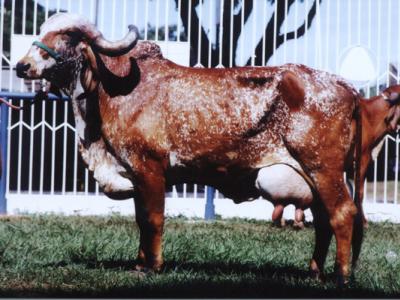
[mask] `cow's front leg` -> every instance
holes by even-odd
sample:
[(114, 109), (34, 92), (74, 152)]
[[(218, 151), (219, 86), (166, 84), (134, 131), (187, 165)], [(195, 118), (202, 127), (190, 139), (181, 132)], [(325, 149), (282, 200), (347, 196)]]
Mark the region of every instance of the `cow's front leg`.
[(162, 252), (162, 239), (164, 220), (165, 194), (165, 179), (161, 176), (156, 176), (150, 172), (150, 175), (147, 175), (141, 178), (135, 197), (136, 221), (138, 225), (140, 233), (140, 241), (138, 257), (136, 269), (141, 271), (148, 269), (158, 271), (161, 269), (163, 263)]

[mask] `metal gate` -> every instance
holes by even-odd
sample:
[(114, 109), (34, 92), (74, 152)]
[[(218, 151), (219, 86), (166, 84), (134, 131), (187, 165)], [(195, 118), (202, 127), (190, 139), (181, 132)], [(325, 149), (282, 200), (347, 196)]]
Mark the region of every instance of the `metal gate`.
[[(27, 50), (34, 37), (39, 33), (41, 23), (54, 13), (65, 11), (86, 15), (110, 40), (121, 38), (126, 32), (127, 24), (134, 24), (139, 28), (142, 39), (153, 40), (160, 45), (165, 56), (180, 64), (202, 67), (224, 67), (248, 65), (277, 65), (289, 62), (300, 63), (342, 75), (355, 84), (366, 97), (372, 96), (389, 85), (399, 83), (400, 41), (398, 34), (400, 27), (400, 2), (395, 0), (166, 0), (67, 0), (0, 0), (0, 39), (1, 57), (0, 88), (2, 92), (15, 92), (24, 93), (36, 91), (39, 83), (16, 79), (14, 68), (16, 62)], [(78, 155), (72, 112), (69, 101), (51, 101), (34, 105), (28, 110), (20, 113), (11, 111), (3, 112), (2, 125), (7, 127), (7, 144), (2, 143), (3, 152), (7, 153), (5, 163), (5, 196), (16, 203), (9, 211), (29, 211), (30, 203), (42, 199), (52, 203), (63, 199), (60, 209), (71, 199), (89, 199), (92, 195), (100, 197), (102, 193)], [(383, 150), (370, 166), (365, 191), (366, 202), (374, 205), (366, 207), (367, 213), (383, 212), (392, 215), (398, 210), (399, 135), (385, 137)], [(170, 189), (167, 196), (170, 201), (189, 199), (198, 200), (201, 213), (192, 211), (194, 215), (203, 215), (206, 196), (205, 187), (185, 184)], [(232, 216), (231, 208), (222, 195), (217, 193), (216, 210), (223, 216)], [(269, 206), (258, 210), (251, 216), (269, 218)], [(16, 97), (12, 101), (14, 105), (25, 106), (25, 97)], [(234, 211), (251, 211), (244, 206)], [(35, 202), (38, 208), (43, 203)]]

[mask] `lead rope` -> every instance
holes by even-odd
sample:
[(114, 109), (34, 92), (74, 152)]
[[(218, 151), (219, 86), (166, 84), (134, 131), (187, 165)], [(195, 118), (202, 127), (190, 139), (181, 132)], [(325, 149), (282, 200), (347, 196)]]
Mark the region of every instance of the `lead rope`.
[(17, 110), (21, 110), (21, 107), (18, 107), (10, 103), (5, 99), (0, 97), (0, 100), (1, 104), (4, 104), (12, 109)]
[(41, 82), (39, 91), (37, 92), (33, 98), (33, 99), (34, 100), (29, 102), (29, 106), (22, 107), (16, 106), (10, 103), (5, 99), (0, 97), (0, 101), (1, 103), (6, 105), (12, 109), (22, 111), (26, 109), (40, 101), (47, 100), (48, 98), (48, 92), (43, 90), (43, 86)]

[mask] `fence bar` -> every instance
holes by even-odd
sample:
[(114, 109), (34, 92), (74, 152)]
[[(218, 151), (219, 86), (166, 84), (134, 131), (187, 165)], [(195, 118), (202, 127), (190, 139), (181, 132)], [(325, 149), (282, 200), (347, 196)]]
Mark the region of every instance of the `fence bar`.
[(0, 214), (7, 214), (7, 202), (6, 195), (7, 183), (6, 185), (7, 179), (7, 151), (8, 129), (7, 131), (8, 121), (8, 107), (5, 105), (0, 105), (0, 141), (1, 155), (0, 153), (1, 161), (0, 159), (1, 167), (0, 192)]
[(224, 0), (221, 0), (220, 5), (220, 12), (219, 31), (219, 45), (220, 43), (219, 60), (218, 67), (224, 67), (222, 63), (223, 47), (222, 48), (223, 42), (223, 33), (224, 27), (223, 22), (224, 4)]
[[(305, 17), (305, 33), (304, 34), (305, 42), (304, 61), (307, 66), (308, 60), (308, 28), (308, 19), (309, 18)], [(306, 10), (309, 6), (308, 0), (305, 0), (305, 5), (304, 9)], [(305, 15), (306, 17), (307, 13), (305, 13)], [(274, 30), (276, 30), (275, 28)], [(338, 2), (339, 4), (339, 1)]]
[(182, 26), (181, 21), (181, 0), (179, 0), (178, 2), (178, 6), (177, 23), (177, 41), (180, 42), (181, 26)]
[(376, 203), (377, 201), (377, 167), (378, 169), (377, 160), (379, 159), (375, 158), (373, 161), (374, 165), (374, 173), (373, 190), (373, 203)]
[(363, 201), (367, 201), (368, 199), (368, 194), (367, 190), (368, 191), (367, 187), (368, 183), (366, 178), (364, 181), (364, 192)]
[[(215, 32), (212, 22), (213, 21), (214, 21), (215, 5), (215, 0), (210, 0), (209, 6), (208, 17), (209, 35), (210, 40), (212, 36), (211, 32), (212, 33)], [(210, 41), (208, 44), (208, 60), (207, 67), (212, 67), (212, 44), (211, 39)], [(214, 8), (214, 12), (213, 10)]]
[(389, 140), (386, 135), (385, 140), (385, 154), (384, 177), (384, 193), (383, 197), (385, 205), (387, 202), (387, 184), (388, 166), (388, 140)]
[[(392, 12), (391, 4), (391, 0), (389, 0), (388, 3), (388, 8), (387, 13), (388, 11), (387, 24), (387, 33), (390, 37), (391, 36), (392, 26), (390, 26), (392, 21), (391, 19), (392, 15), (391, 10)], [(392, 42), (390, 38), (388, 38), (386, 44), (387, 44), (386, 47), (386, 61), (390, 61), (391, 53), (391, 44)], [(387, 64), (387, 86), (391, 85), (390, 84), (390, 77), (391, 75), (390, 64)]]
[[(15, 0), (13, 0), (12, 3), (11, 19), (10, 32), (12, 33), (16, 32), (14, 31), (15, 27)], [(12, 72), (9, 72), (9, 90), (13, 90), (13, 83), (12, 76)], [(8, 62), (10, 70), (12, 69), (12, 65), (10, 61)], [(3, 49), (1, 49), (1, 52), (3, 52)], [(4, 56), (3, 57), (4, 59)]]
[(353, 17), (351, 9), (352, 9), (351, 5), (351, 1), (347, 1), (347, 46), (348, 48), (351, 44), (352, 35), (351, 34), (353, 29), (351, 25), (352, 17)]
[(198, 19), (199, 17), (198, 32), (198, 42), (197, 57), (197, 63), (196, 65), (197, 67), (202, 66), (201, 61), (201, 47), (202, 43), (201, 39), (202, 29), (202, 11), (203, 5), (201, 1), (199, 3), (199, 14)]
[(68, 103), (66, 102), (64, 102), (64, 119), (63, 138), (63, 147), (64, 151), (63, 152), (63, 156), (62, 160), (63, 160), (62, 179), (62, 193), (64, 196), (66, 189), (66, 163), (67, 159), (66, 157), (67, 151), (64, 150), (67, 148), (67, 133), (68, 127), (67, 129), (68, 117)]
[[(29, 160), (29, 175), (28, 173), (29, 179), (29, 184), (28, 189), (29, 193), (32, 193), (33, 171), (33, 162), (34, 142), (34, 130), (30, 130), (30, 141)], [(35, 105), (32, 105), (31, 112), (31, 117), (30, 115), (31, 120), (30, 125), (32, 129), (34, 126), (34, 117)]]
[(116, 20), (116, 1), (114, 0), (112, 2), (112, 11), (111, 22), (112, 20), (111, 25), (111, 39), (114, 40), (115, 36), (115, 30), (116, 24), (115, 26)]
[[(4, 70), (3, 69), (3, 46), (4, 48), (3, 41), (4, 23), (4, 10), (5, 5), (4, 0), (0, 0), (0, 41), (0, 49), (2, 54), (0, 56), (0, 70)], [(0, 91), (3, 87), (2, 84), (3, 76), (2, 71), (0, 73)]]
[(34, 0), (34, 10), (33, 15), (34, 13), (33, 18), (33, 35), (37, 35), (37, 0)]
[[(265, 58), (266, 36), (265, 30), (263, 30), (262, 43), (262, 66), (265, 66), (266, 64)], [(263, 1), (263, 20), (267, 19), (266, 18), (267, 5), (266, 1)], [(297, 4), (296, 6), (296, 22), (297, 20)], [(296, 54), (297, 50), (297, 47), (295, 50), (295, 55), (298, 55)], [(296, 37), (296, 47), (297, 45), (297, 35)], [(296, 35), (298, 34), (296, 33), (295, 33)], [(295, 62), (297, 62), (296, 60)]]
[[(21, 176), (22, 172), (21, 168), (22, 164), (22, 143), (23, 123), (23, 111), (21, 111), (21, 112), (19, 115), (19, 121), (18, 132), (19, 130), (18, 139), (18, 163), (17, 172), (18, 176), (17, 185), (17, 190), (19, 194), (21, 191)], [(23, 107), (23, 103), (24, 102), (20, 101), (20, 107)]]
[(23, 5), (22, 14), (23, 12), (22, 19), (22, 34), (25, 35), (26, 33), (26, 7), (27, 5), (26, 0), (23, 1)]
[(127, 28), (127, 11), (128, 13), (127, 6), (127, 0), (124, 0), (123, 3), (123, 12), (122, 27), (123, 29)]
[(147, 0), (145, 4), (145, 19), (144, 36), (144, 40), (148, 40), (148, 24), (149, 26), (148, 22), (149, 8), (149, 0)]
[(169, 42), (169, 1), (166, 1), (165, 6), (166, 4), (165, 11), (165, 41)]
[[(15, 92), (6, 92), (1, 91), (0, 93), (0, 97), (9, 99), (13, 99), (30, 100), (32, 101), (36, 94), (36, 93)], [(50, 93), (49, 95), (48, 93), (48, 100), (60, 100), (60, 98), (59, 97), (55, 95)], [(61, 99), (65, 101), (69, 100), (69, 97), (64, 96), (63, 95)]]
[(233, 1), (235, 0), (230, 0), (230, 28), (229, 51), (229, 67), (232, 67), (233, 65), (233, 7), (234, 9)]
[[(329, 45), (331, 38), (329, 35), (324, 35), (326, 36), (325, 55), (325, 70), (328, 71), (330, 67), (329, 64)], [(330, 15), (328, 12), (326, 19), (326, 30), (324, 31), (328, 32), (329, 31), (330, 23)], [(326, 2), (327, 8), (325, 9), (329, 12), (331, 9), (330, 4), (330, 0), (327, 0), (327, 4)], [(322, 41), (321, 42), (322, 44)]]
[(207, 186), (206, 189), (206, 198), (205, 215), (205, 219), (208, 220), (214, 220), (215, 218), (215, 209), (214, 200), (215, 192), (215, 188)]
[(159, 12), (160, 8), (159, 7), (160, 5), (159, 0), (156, 0), (156, 13), (155, 30), (155, 41), (158, 41), (159, 39)]
[(56, 145), (55, 141), (56, 137), (56, 128), (55, 130), (56, 124), (56, 116), (57, 102), (53, 102), (52, 105), (53, 103), (52, 123), (51, 138), (52, 136), (51, 147), (52, 151), (51, 160), (51, 186), (50, 191), (51, 189), (51, 194), (54, 194), (55, 176), (55, 149)]
[(399, 160), (399, 134), (400, 133), (396, 132), (396, 139), (395, 144), (396, 142), (395, 163), (395, 174), (394, 193), (394, 198), (393, 200), (394, 204), (397, 204), (398, 192), (398, 178), (399, 166), (398, 168)]
[[(285, 22), (284, 25), (284, 34), (283, 53), (283, 62), (286, 63), (287, 61), (287, 34), (288, 22)], [(287, 18), (288, 14), (288, 0), (285, 0), (284, 3), (284, 13), (285, 19)]]
[[(244, 36), (241, 38), (240, 49), (240, 63), (241, 65), (245, 65), (244, 61), (243, 63), (244, 46), (245, 39)], [(241, 6), (242, 6), (241, 17), (241, 25), (240, 27), (242, 32), (244, 28), (244, 24), (245, 6), (245, 1), (242, 1)]]
[(339, 71), (339, 32), (339, 26), (340, 24), (339, 19), (340, 21), (339, 14), (340, 3), (338, 0), (336, 3), (336, 27), (335, 31), (336, 35), (335, 41), (336, 46), (335, 53), (335, 72), (338, 73)]
[(273, 16), (274, 20), (273, 26), (274, 30), (273, 39), (273, 65), (276, 65), (276, 57), (275, 53), (277, 44), (276, 42), (277, 36), (277, 15), (278, 5), (278, 1), (275, 1), (274, 4), (274, 12)]

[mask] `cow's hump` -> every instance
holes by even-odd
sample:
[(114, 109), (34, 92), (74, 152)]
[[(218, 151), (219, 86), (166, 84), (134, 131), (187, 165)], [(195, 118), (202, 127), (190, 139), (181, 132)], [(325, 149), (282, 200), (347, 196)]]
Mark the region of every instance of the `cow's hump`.
[(131, 54), (134, 58), (139, 59), (156, 58), (160, 59), (164, 57), (163, 56), (161, 50), (161, 49), (158, 45), (153, 42), (145, 41), (139, 41), (136, 46), (132, 49)]

